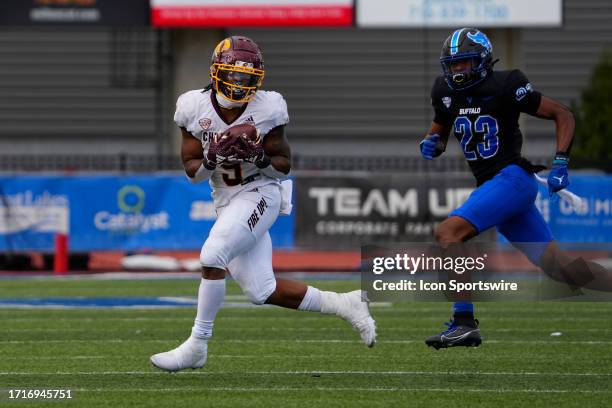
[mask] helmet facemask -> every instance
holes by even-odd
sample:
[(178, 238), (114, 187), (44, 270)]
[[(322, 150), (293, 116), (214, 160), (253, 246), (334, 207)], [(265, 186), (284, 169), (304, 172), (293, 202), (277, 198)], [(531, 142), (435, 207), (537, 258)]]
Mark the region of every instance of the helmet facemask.
[(230, 101), (246, 103), (252, 100), (257, 90), (262, 84), (265, 72), (261, 69), (253, 68), (251, 63), (238, 61), (234, 64), (213, 63), (211, 67), (211, 76), (215, 91)]
[[(479, 53), (465, 53), (460, 55), (444, 57), (440, 59), (444, 75), (449, 86), (456, 90), (460, 90), (468, 88), (482, 81), (486, 76), (490, 69), (490, 65), (487, 61), (487, 58), (483, 58)], [(453, 64), (460, 61), (471, 61), (471, 68), (465, 70), (457, 71), (452, 69)]]
[[(446, 40), (443, 45), (440, 60), (442, 67), (444, 77), (449, 87), (455, 90), (463, 90), (472, 87), (484, 80), (493, 67), (492, 54), (493, 48), (491, 43), (486, 35), (480, 31), (474, 28), (462, 28), (454, 31)], [(458, 70), (452, 67), (458, 63), (465, 66)], [(466, 64), (468, 60), (472, 64)]]
[(261, 87), (265, 73), (262, 53), (258, 45), (249, 38), (241, 36), (231, 36), (221, 41), (213, 51), (210, 72), (213, 88), (219, 97), (234, 103), (247, 103), (253, 99), (257, 90)]

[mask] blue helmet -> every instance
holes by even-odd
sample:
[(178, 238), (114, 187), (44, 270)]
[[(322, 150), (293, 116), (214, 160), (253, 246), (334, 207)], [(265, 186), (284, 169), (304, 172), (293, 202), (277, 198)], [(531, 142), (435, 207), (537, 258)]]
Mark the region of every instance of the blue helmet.
[[(453, 32), (444, 42), (440, 59), (444, 76), (449, 87), (456, 90), (461, 90), (469, 88), (483, 81), (491, 70), (494, 64), (492, 54), (493, 47), (487, 36), (482, 32), (474, 28), (461, 28)], [(469, 60), (473, 61), (470, 70), (458, 72), (452, 72), (451, 66), (454, 62)]]

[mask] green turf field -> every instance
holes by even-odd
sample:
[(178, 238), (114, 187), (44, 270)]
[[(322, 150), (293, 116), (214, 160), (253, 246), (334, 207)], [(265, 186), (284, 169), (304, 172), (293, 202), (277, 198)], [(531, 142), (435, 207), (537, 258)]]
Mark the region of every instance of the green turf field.
[[(48, 310), (0, 309), (0, 406), (149, 407), (345, 407), (454, 406), (579, 407), (612, 406), (612, 303), (489, 303), (476, 305), (485, 342), (479, 349), (434, 350), (426, 348), (421, 339), (442, 328), (441, 322), (450, 315), (448, 303), (401, 303), (392, 305), (373, 306), (372, 312), (379, 325), (379, 342), (374, 349), (367, 349), (346, 323), (336, 318), (269, 307), (221, 309), (217, 320), (214, 339), (210, 342), (208, 363), (204, 369), (174, 374), (163, 373), (149, 366), (149, 355), (175, 347), (188, 336), (195, 312), (189, 309), (123, 310)], [(73, 280), (1, 280), (0, 298), (70, 296), (195, 296), (198, 282), (186, 280), (128, 281)], [(7, 403), (7, 388), (70, 388), (75, 398), (69, 402)], [(321, 288), (344, 291), (358, 288), (359, 281), (326, 281), (314, 283)], [(240, 294), (235, 286), (230, 285), (228, 295)], [(562, 332), (561, 337), (551, 337), (550, 332)]]

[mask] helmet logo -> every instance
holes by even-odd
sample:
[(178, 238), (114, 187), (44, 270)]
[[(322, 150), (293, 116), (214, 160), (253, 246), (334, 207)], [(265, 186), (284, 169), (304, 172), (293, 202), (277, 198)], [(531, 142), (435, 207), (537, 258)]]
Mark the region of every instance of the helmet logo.
[(215, 47), (214, 54), (217, 55), (224, 51), (229, 50), (231, 47), (231, 41), (227, 38), (223, 40)]
[(474, 34), (473, 34), (469, 32), (467, 33), (467, 37), (472, 40), (472, 41), (481, 45), (487, 49), (488, 51), (492, 51), (492, 46), (485, 34), (480, 31), (478, 31)]

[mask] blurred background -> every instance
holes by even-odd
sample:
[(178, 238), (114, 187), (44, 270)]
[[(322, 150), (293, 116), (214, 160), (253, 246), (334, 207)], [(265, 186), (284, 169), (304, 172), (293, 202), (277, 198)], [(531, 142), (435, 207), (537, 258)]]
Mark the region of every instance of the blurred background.
[[(466, 25), (481, 28), (492, 39), (498, 69), (520, 68), (537, 90), (572, 107), (577, 118), (570, 189), (586, 199), (580, 209), (542, 193), (537, 203), (559, 241), (578, 243), (612, 242), (612, 49), (612, 3), (607, 0), (171, 0), (3, 0), (0, 9), (0, 269), (34, 271), (149, 269), (198, 270), (197, 255), (215, 218), (208, 185), (192, 186), (185, 180), (179, 158), (180, 132), (172, 121), (176, 99), (182, 92), (207, 86), (211, 51), (222, 38), (235, 34), (249, 36), (262, 47), (266, 66), (264, 89), (281, 91), (288, 103), (291, 122), (286, 131), (294, 154), (294, 213), (278, 220), (272, 230), (276, 270), (358, 270), (360, 244), (432, 240), (434, 227), (470, 194), (475, 185), (459, 148), (452, 140), (445, 155), (431, 163), (420, 158), (418, 144), (433, 118), (429, 94), (434, 79), (440, 72), (439, 56), (442, 43), (453, 30)], [(555, 123), (523, 116), (524, 155), (536, 163), (549, 164), (555, 151)], [(498, 240), (494, 230), (481, 239)]]

